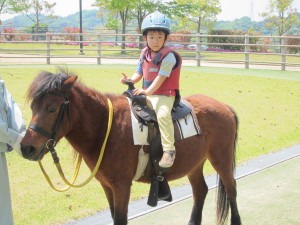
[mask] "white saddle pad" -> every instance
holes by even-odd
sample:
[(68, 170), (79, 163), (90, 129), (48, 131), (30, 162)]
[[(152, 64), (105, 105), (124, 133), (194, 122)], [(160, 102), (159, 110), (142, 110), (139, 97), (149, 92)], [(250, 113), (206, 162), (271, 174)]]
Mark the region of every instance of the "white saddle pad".
[[(177, 120), (173, 122), (174, 128), (175, 141), (178, 141), (192, 136), (199, 135), (200, 135), (201, 131), (196, 117), (193, 115), (193, 111), (185, 117), (181, 119)], [(131, 111), (131, 119), (132, 127), (133, 139), (134, 145), (149, 145), (148, 140), (148, 127), (139, 123), (139, 122)], [(128, 98), (129, 104), (131, 107), (131, 103), (129, 99)]]

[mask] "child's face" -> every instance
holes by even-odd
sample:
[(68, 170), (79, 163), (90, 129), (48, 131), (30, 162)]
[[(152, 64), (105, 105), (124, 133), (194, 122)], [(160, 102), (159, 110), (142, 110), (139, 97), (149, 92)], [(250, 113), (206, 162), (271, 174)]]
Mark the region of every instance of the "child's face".
[(163, 46), (165, 42), (166, 37), (164, 32), (154, 31), (148, 31), (146, 38), (145, 36), (148, 45), (151, 50), (154, 51), (159, 51)]

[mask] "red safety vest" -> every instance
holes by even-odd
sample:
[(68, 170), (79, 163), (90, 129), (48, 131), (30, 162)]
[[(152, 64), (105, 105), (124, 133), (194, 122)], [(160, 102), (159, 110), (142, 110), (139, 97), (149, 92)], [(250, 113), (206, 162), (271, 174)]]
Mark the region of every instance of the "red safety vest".
[(161, 49), (153, 59), (152, 60), (150, 56), (151, 52), (148, 47), (144, 48), (142, 52), (141, 53), (141, 60), (143, 60), (142, 71), (143, 69), (143, 89), (144, 89), (148, 88), (157, 76), (161, 65), (162, 60), (171, 52), (175, 55), (176, 61), (176, 63), (173, 68), (170, 75), (162, 84), (153, 94), (171, 96), (175, 96), (175, 90), (179, 90), (179, 85), (180, 71), (182, 63), (182, 59), (178, 53), (172, 48), (167, 46), (166, 46)]

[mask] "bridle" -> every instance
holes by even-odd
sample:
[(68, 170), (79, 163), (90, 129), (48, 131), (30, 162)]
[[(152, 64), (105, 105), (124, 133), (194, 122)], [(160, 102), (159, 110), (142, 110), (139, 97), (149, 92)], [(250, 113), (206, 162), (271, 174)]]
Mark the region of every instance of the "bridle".
[[(108, 124), (106, 133), (100, 152), (97, 162), (94, 169), (89, 177), (85, 181), (80, 184), (76, 185), (74, 184), (77, 178), (82, 160), (82, 156), (78, 154), (76, 167), (75, 167), (73, 176), (70, 181), (67, 180), (64, 174), (60, 164), (59, 159), (56, 152), (55, 147), (57, 143), (57, 136), (62, 123), (64, 118), (65, 111), (67, 110), (68, 118), (70, 113), (69, 106), (69, 95), (64, 96), (57, 93), (51, 93), (51, 95), (63, 96), (65, 99), (64, 103), (61, 104), (60, 109), (53, 131), (50, 133), (41, 128), (34, 124), (29, 124), (29, 128), (35, 131), (48, 139), (45, 144), (43, 148), (41, 149), (39, 153), (34, 159), (37, 159), (39, 163), (41, 169), (47, 181), (52, 188), (58, 192), (62, 192), (67, 190), (71, 187), (77, 188), (82, 187), (88, 183), (94, 177), (98, 170), (102, 161), (104, 153), (107, 140), (111, 130), (113, 115), (113, 110), (111, 101), (107, 97), (107, 102), (109, 110)], [(41, 160), (38, 160), (40, 156), (45, 153), (46, 149), (50, 151), (55, 164), (60, 175), (63, 180), (67, 186), (61, 189), (56, 188), (51, 181), (48, 175), (42, 165)]]
[(67, 111), (68, 118), (70, 117), (69, 102), (69, 94), (63, 95), (59, 93), (49, 93), (48, 95), (60, 96), (65, 98), (65, 101), (61, 104), (58, 116), (55, 123), (54, 127), (51, 133), (38, 126), (35, 124), (30, 123), (28, 127), (29, 128), (40, 134), (48, 139), (43, 147), (38, 154), (33, 160), (37, 160), (41, 157), (40, 156), (44, 155), (46, 150), (50, 151), (54, 161), (54, 163), (58, 163), (59, 159), (56, 152), (55, 147), (57, 143), (57, 138), (61, 125), (62, 124), (64, 119), (65, 111)]

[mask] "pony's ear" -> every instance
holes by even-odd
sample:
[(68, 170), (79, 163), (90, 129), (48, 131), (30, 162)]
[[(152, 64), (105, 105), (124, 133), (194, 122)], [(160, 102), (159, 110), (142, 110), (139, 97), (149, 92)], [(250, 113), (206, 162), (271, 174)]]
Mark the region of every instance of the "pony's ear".
[(70, 76), (67, 80), (64, 81), (64, 86), (67, 88), (71, 88), (73, 86), (77, 79), (77, 76), (75, 75)]

